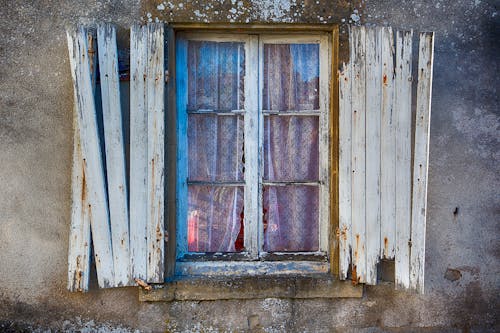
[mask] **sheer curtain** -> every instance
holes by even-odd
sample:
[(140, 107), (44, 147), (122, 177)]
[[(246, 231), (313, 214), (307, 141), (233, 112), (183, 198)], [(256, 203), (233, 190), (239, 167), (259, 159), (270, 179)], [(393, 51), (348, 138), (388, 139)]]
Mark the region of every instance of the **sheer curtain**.
[(188, 251), (193, 252), (233, 252), (242, 250), (239, 240), (242, 236), (244, 186), (222, 186), (219, 182), (235, 182), (244, 180), (244, 118), (235, 114), (219, 115), (209, 111), (228, 111), (241, 109), (244, 102), (243, 84), (244, 72), (244, 51), (242, 43), (226, 43), (190, 41), (188, 47), (188, 110), (193, 111), (207, 111), (202, 114), (192, 112), (188, 117), (188, 176), (190, 182), (204, 182), (200, 185), (191, 183), (188, 187)]
[[(288, 182), (292, 184), (279, 186), (273, 185), (263, 187), (264, 229), (264, 250), (269, 252), (282, 251), (318, 251), (319, 223), (318, 219), (319, 199), (318, 186), (293, 184), (293, 182), (317, 182), (319, 178), (319, 149), (318, 140), (319, 120), (318, 116), (269, 115), (264, 117), (264, 181), (275, 182)], [(315, 44), (264, 44), (264, 71), (263, 108), (274, 112), (299, 111), (319, 110), (319, 46)]]

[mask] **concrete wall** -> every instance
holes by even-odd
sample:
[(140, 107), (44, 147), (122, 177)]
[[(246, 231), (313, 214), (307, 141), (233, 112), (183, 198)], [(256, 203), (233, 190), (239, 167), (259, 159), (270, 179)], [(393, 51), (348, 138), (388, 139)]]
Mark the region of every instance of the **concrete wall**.
[[(138, 329), (146, 331), (242, 331), (255, 326), (268, 332), (319, 331), (363, 332), (400, 331), (447, 332), (493, 332), (499, 330), (500, 259), (499, 224), (500, 173), (498, 88), (499, 21), (498, 2), (491, 0), (408, 1), (378, 0), (352, 2), (299, 0), (227, 1), (171, 0), (159, 11), (154, 3), (135, 1), (16, 1), (1, 0), (0, 5), (0, 204), (0, 331), (43, 329), (124, 331)], [(302, 300), (273, 299), (238, 301), (139, 303), (135, 287), (101, 291), (95, 288), (87, 294), (71, 294), (66, 291), (66, 263), (70, 210), (70, 187), (73, 99), (65, 35), (65, 25), (78, 22), (109, 21), (125, 28), (131, 23), (147, 19), (147, 12), (163, 21), (201, 21), (339, 23), (359, 20), (363, 23), (436, 31), (436, 40), (430, 159), (426, 273), (426, 294), (422, 296), (394, 291), (392, 286), (367, 287), (364, 299)]]

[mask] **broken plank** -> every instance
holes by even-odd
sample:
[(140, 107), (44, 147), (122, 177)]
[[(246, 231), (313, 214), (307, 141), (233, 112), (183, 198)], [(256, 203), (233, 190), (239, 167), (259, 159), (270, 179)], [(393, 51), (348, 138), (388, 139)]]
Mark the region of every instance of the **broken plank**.
[(109, 207), (114, 268), (115, 286), (123, 286), (130, 285), (129, 246), (128, 213), (127, 192), (125, 151), (120, 98), (117, 49), (115, 28), (109, 24), (102, 24), (97, 27), (98, 50), (102, 106), (104, 130)]
[(87, 32), (82, 26), (75, 29), (68, 30), (67, 35), (71, 71), (74, 86), (75, 106), (77, 113), (77, 121), (81, 139), (82, 155), (86, 172), (87, 198), (94, 248), (94, 252), (99, 286), (103, 288), (114, 286), (114, 280), (113, 261), (109, 220), (103, 165), (97, 125), (97, 119), (93, 93), (87, 43)]
[(147, 178), (148, 190), (147, 228), (147, 244), (148, 248), (147, 257), (147, 274), (146, 279), (148, 283), (158, 283), (163, 282), (164, 274), (164, 170), (164, 125), (165, 120), (164, 109), (164, 89), (165, 85), (164, 70), (164, 27), (162, 23), (149, 23), (147, 27), (147, 73), (146, 80), (148, 124), (148, 174)]
[(136, 25), (131, 27), (130, 56), (130, 115), (130, 251), (131, 277), (146, 280), (147, 262), (147, 218), (148, 196), (147, 184), (148, 162), (147, 154), (148, 150), (148, 133), (147, 129), (148, 123), (146, 88), (147, 38), (147, 27)]
[(397, 31), (396, 40), (396, 56), (395, 89), (396, 145), (396, 209), (396, 237), (395, 260), (395, 278), (396, 288), (409, 288), (409, 280), (410, 232), (411, 188), (411, 106), (412, 76), (412, 31), (406, 32)]
[(432, 84), (434, 36), (434, 33), (420, 33), (418, 68), (418, 76), (416, 108), (414, 149), (413, 170), (412, 220), (411, 221), (411, 239), (410, 276), (410, 288), (414, 289), (423, 294), (424, 290), (426, 215), (427, 185), (429, 150), (430, 126)]

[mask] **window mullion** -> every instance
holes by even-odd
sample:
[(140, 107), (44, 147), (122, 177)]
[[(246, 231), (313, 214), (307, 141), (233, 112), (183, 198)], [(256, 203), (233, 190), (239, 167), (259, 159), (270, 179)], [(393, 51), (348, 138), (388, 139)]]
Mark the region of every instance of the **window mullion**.
[(244, 241), (245, 247), (251, 258), (256, 259), (258, 256), (259, 242), (258, 238), (259, 226), (259, 220), (261, 217), (261, 204), (259, 198), (259, 163), (258, 158), (260, 149), (259, 130), (259, 106), (258, 102), (259, 98), (258, 88), (259, 84), (257, 67), (259, 66), (258, 57), (258, 36), (249, 35), (245, 47), (245, 104), (244, 127), (244, 141), (245, 173), (244, 210), (245, 222)]

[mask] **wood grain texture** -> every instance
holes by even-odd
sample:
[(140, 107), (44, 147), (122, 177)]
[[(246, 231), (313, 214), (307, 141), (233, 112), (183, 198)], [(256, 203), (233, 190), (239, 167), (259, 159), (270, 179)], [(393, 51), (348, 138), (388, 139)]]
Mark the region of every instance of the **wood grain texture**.
[(164, 103), (165, 76), (164, 61), (164, 27), (162, 23), (149, 23), (147, 27), (148, 40), (147, 51), (147, 73), (146, 77), (148, 126), (148, 173), (147, 177), (148, 197), (147, 222), (147, 283), (162, 283), (164, 278), (164, 199), (164, 173), (165, 169), (164, 142), (164, 128), (165, 124)]
[(86, 172), (87, 197), (90, 221), (92, 232), (95, 260), (99, 286), (103, 288), (114, 286), (114, 280), (113, 259), (111, 243), (111, 234), (109, 224), (109, 216), (103, 164), (102, 161), (93, 91), (87, 44), (87, 32), (82, 26), (67, 32), (69, 55), (74, 88), (75, 106), (77, 113), (77, 121), (81, 139), (82, 155)]
[(381, 248), (380, 257), (386, 259), (394, 259), (395, 248), (396, 206), (395, 207), (396, 193), (395, 177), (396, 157), (395, 118), (394, 99), (394, 52), (394, 38), (392, 29), (384, 27), (382, 30), (381, 53), (382, 71), (381, 75), (382, 79), (381, 88), (382, 99), (381, 104), (381, 123), (380, 133), (381, 137), (380, 144), (380, 160), (381, 164), (380, 193), (381, 234), (380, 238)]
[(352, 143), (351, 121), (352, 115), (351, 104), (352, 80), (351, 63), (344, 64), (339, 77), (339, 177), (339, 253), (339, 279), (346, 279), (351, 265), (352, 234), (351, 213), (352, 215), (351, 202), (352, 196), (351, 192), (352, 178), (351, 155)]
[(351, 195), (352, 211), (352, 239), (351, 241), (353, 250), (352, 267), (353, 280), (357, 283), (362, 283), (366, 282), (366, 154), (366, 133), (365, 129), (366, 123), (366, 104), (365, 95), (366, 73), (366, 31), (364, 27), (351, 27), (351, 35), (352, 33), (351, 44), (352, 78), (353, 76), (352, 87), (352, 153), (351, 157), (352, 169), (352, 191)]
[(418, 76), (416, 108), (414, 149), (413, 168), (413, 183), (411, 233), (410, 282), (410, 288), (417, 290), (420, 293), (424, 294), (425, 258), (426, 212), (428, 163), (429, 155), (430, 120), (432, 85), (433, 63), (434, 33), (421, 33), (419, 43)]
[(339, 29), (336, 25), (332, 30), (331, 50), (330, 83), (330, 114), (329, 119), (330, 141), (330, 228), (328, 232), (329, 237), (330, 271), (333, 276), (339, 277), (340, 273), (340, 265), (339, 238), (337, 232), (339, 229), (339, 170), (339, 111), (339, 96), (340, 90), (339, 83)]
[(148, 200), (147, 179), (148, 161), (147, 157), (148, 147), (148, 134), (147, 127), (148, 121), (146, 87), (145, 81), (147, 73), (146, 69), (147, 55), (147, 26), (133, 25), (131, 29), (130, 38), (130, 105), (130, 255), (131, 275), (132, 279), (138, 278), (146, 281), (147, 261), (147, 214)]
[[(90, 231), (90, 219), (87, 199), (88, 195), (87, 187), (85, 181), (85, 175), (84, 162), (81, 149), (80, 134), (77, 119), (77, 111), (75, 105), (73, 124), (73, 155), (72, 178), (72, 193), (71, 222), (68, 253), (68, 290), (87, 292), (89, 283), (91, 238)], [(96, 46), (96, 41), (95, 34), (91, 32), (87, 32), (88, 52), (91, 77), (92, 89), (95, 90)]]
[(99, 66), (105, 144), (108, 193), (114, 268), (115, 286), (127, 286), (132, 281), (130, 277), (129, 252), (129, 226), (128, 201), (124, 137), (122, 126), (122, 113), (120, 99), (118, 64), (118, 59), (115, 28), (109, 24), (98, 25), (97, 31)]
[(381, 76), (382, 71), (381, 54), (381, 29), (377, 28), (372, 28), (367, 30), (366, 35), (366, 139), (366, 249), (366, 284), (376, 285), (377, 281), (377, 265), (379, 260), (380, 246), (380, 175), (381, 171), (380, 164), (380, 132), (381, 110), (381, 85), (382, 81)]
[(405, 289), (409, 287), (409, 265), (410, 249), (411, 245), (410, 240), (410, 226), (411, 186), (411, 115), (412, 67), (412, 31), (406, 32), (398, 31), (396, 37), (395, 105), (396, 126), (395, 130), (396, 136), (396, 220), (395, 279), (396, 287)]
[(82, 156), (79, 130), (75, 114), (74, 125), (74, 135), (73, 140), (74, 146), (73, 155), (72, 178), (72, 197), (71, 220), (68, 255), (68, 290), (73, 291), (88, 291), (90, 265), (90, 219), (87, 199), (88, 195), (87, 188), (85, 181), (85, 175), (84, 162)]
[[(245, 195), (244, 216), (245, 227), (244, 234), (244, 244), (246, 250), (252, 258), (258, 258), (259, 254), (259, 241), (258, 237), (259, 229), (260, 210), (259, 195), (259, 187), (254, 185), (259, 183), (259, 172), (258, 159), (247, 158), (245, 161), (245, 182), (244, 197)], [(245, 90), (245, 103), (244, 107), (246, 111), (244, 118), (245, 131), (244, 138), (255, 138), (255, 140), (246, 140), (244, 149), (246, 156), (259, 156), (259, 144), (258, 140), (259, 122), (259, 105), (258, 101), (259, 97), (258, 86), (258, 71), (254, 70), (248, 70), (246, 75), (244, 84)], [(245, 50), (245, 69), (258, 68), (258, 36), (251, 36), (246, 43)]]

